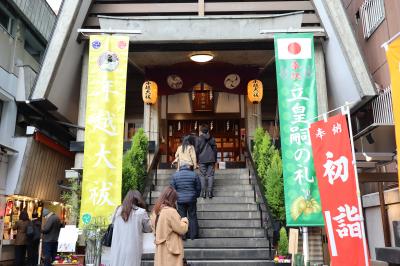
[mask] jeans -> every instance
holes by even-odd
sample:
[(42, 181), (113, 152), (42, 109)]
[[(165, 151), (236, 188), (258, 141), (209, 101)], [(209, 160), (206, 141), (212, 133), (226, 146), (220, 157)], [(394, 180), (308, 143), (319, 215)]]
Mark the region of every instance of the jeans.
[(215, 163), (211, 162), (212, 163), (201, 163), (199, 164), (200, 176), (201, 186), (202, 192), (206, 191), (206, 179), (207, 177), (208, 185), (208, 191), (211, 192), (212, 192), (213, 187), (214, 175), (214, 167)]
[(179, 213), (181, 217), (187, 217), (189, 221), (189, 225), (188, 236), (192, 240), (197, 238), (198, 236), (198, 226), (199, 228), (197, 217), (197, 207), (196, 202), (190, 202), (188, 203), (178, 203), (178, 213)]
[(52, 266), (52, 262), (54, 261), (57, 254), (57, 250), (58, 242), (43, 242), (43, 251), (45, 259), (45, 261), (44, 266)]
[(38, 265), (39, 251), (39, 245), (40, 241), (36, 241), (27, 246), (28, 256), (28, 266), (36, 266)]
[(23, 266), (25, 265), (26, 251), (26, 245), (15, 245), (15, 262), (14, 260), (15, 266)]

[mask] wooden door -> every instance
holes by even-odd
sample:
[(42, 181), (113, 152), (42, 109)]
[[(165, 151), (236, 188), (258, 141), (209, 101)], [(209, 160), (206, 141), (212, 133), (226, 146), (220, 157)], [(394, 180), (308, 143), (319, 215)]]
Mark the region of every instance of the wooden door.
[(240, 161), (240, 156), (243, 150), (242, 143), (240, 137), (240, 119), (230, 119), (228, 120), (222, 119), (216, 120), (168, 120), (168, 137), (167, 158), (168, 162), (172, 162), (175, 157), (175, 151), (180, 144), (183, 137), (192, 133), (199, 135), (199, 129), (202, 124), (205, 123), (209, 125), (211, 135), (215, 138), (217, 146), (217, 161), (234, 162)]

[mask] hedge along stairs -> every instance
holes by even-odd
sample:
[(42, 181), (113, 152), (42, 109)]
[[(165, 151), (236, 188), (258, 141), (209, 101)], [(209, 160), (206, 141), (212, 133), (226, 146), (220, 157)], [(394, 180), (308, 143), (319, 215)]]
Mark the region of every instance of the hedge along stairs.
[[(200, 230), (200, 238), (195, 240), (187, 240), (184, 242), (185, 246), (185, 256), (191, 265), (212, 266), (222, 265), (241, 266), (257, 266), (274, 265), (273, 261), (274, 249), (270, 253), (268, 240), (266, 237), (266, 232), (262, 225), (258, 208), (254, 198), (253, 188), (249, 183), (248, 169), (228, 169), (226, 170), (217, 170), (215, 174), (214, 189), (214, 199), (208, 199), (199, 198), (197, 204), (197, 208)], [(164, 170), (158, 169), (158, 175), (157, 184), (151, 194), (152, 197), (151, 202), (153, 204), (164, 188), (169, 184), (171, 177), (175, 170)], [(148, 266), (153, 265), (153, 255), (145, 254), (143, 256), (142, 266)]]

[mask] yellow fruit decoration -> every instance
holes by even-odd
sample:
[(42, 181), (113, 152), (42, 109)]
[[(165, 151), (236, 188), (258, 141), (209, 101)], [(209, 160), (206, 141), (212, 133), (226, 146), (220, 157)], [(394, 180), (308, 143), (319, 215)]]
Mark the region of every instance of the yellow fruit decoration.
[(307, 215), (320, 212), (321, 208), (318, 202), (313, 198), (307, 199), (307, 200), (302, 196), (300, 196), (293, 201), (290, 211), (291, 216), (294, 221), (296, 221), (302, 214)]
[(306, 207), (306, 201), (304, 197), (302, 196), (299, 197), (293, 201), (290, 211), (292, 219), (295, 221), (298, 219), (303, 212)]

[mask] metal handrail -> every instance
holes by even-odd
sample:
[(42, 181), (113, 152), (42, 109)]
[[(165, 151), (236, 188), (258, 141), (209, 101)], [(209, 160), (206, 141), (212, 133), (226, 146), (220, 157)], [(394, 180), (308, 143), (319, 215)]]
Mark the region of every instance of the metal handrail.
[(159, 163), (161, 156), (159, 147), (157, 146), (151, 163), (144, 181), (144, 187), (143, 192), (142, 194), (144, 199), (149, 198), (148, 205), (151, 205), (151, 194), (154, 189), (154, 186), (157, 185), (157, 172)]
[(267, 200), (265, 196), (265, 190), (261, 179), (258, 175), (256, 169), (257, 169), (248, 146), (246, 144), (245, 148), (245, 152), (246, 164), (249, 171), (249, 183), (253, 185), (254, 197), (261, 215), (261, 222), (262, 226), (266, 229), (266, 236), (269, 242), (269, 247), (270, 257), (272, 254), (272, 248), (271, 241), (273, 237), (274, 229), (273, 225), (274, 223), (274, 219), (269, 208)]

